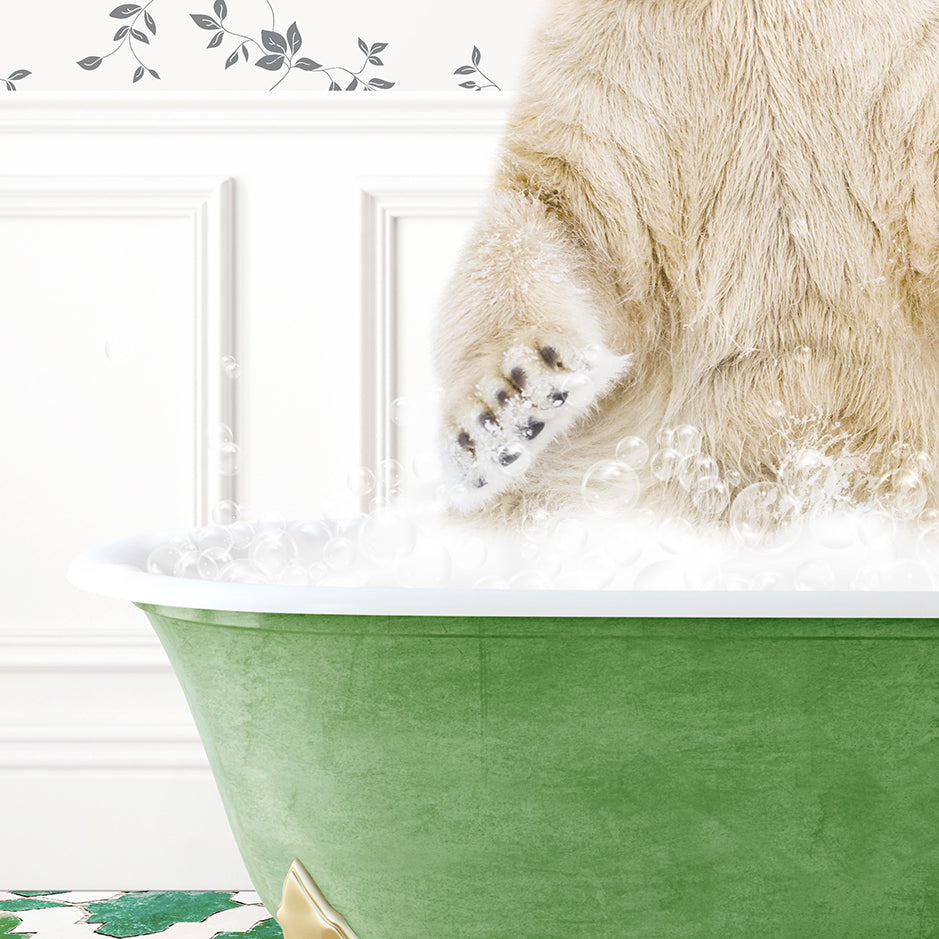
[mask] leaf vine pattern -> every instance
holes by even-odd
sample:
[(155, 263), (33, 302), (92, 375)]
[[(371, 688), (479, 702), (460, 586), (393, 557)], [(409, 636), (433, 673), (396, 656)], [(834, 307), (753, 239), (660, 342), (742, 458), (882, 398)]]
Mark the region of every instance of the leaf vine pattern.
[(395, 83), (377, 77), (365, 78), (362, 74), (368, 66), (384, 66), (378, 54), (387, 47), (387, 43), (367, 44), (362, 38), (358, 38), (358, 47), (364, 58), (360, 67), (355, 72), (343, 66), (324, 66), (308, 57), (297, 55), (303, 43), (297, 23), (293, 21), (284, 34), (276, 30), (276, 18), (269, 0), (267, 5), (271, 11), (271, 29), (261, 29), (260, 42), (255, 38), (229, 29), (225, 22), (228, 12), (226, 0), (215, 0), (213, 7), (214, 17), (205, 14), (191, 13), (190, 17), (199, 28), (214, 32), (206, 48), (219, 48), (228, 36), (239, 40), (226, 59), (224, 67), (228, 69), (242, 61), (249, 62), (253, 53), (256, 57), (253, 64), (267, 71), (278, 72), (286, 69), (270, 90), (276, 89), (294, 69), (321, 73), (329, 80), (328, 91), (353, 91), (360, 88), (365, 91), (392, 88)]
[(464, 65), (455, 70), (454, 75), (470, 75), (474, 74), (478, 76), (486, 82), (486, 84), (481, 84), (476, 80), (471, 79), (460, 83), (460, 87), (480, 91), (489, 88), (494, 88), (499, 91), (503, 90), (486, 75), (480, 70), (481, 54), (479, 49), (475, 44), (472, 51), (471, 60), (472, 64)]
[(16, 69), (5, 79), (1, 79), (7, 91), (17, 91), (15, 82), (20, 80), (32, 74), (31, 71), (23, 69)]
[(149, 45), (150, 40), (146, 32), (137, 25), (143, 16), (143, 24), (152, 36), (157, 34), (156, 22), (148, 9), (155, 0), (148, 0), (143, 6), (133, 3), (123, 3), (113, 9), (109, 14), (112, 18), (131, 21), (120, 26), (114, 34), (113, 41), (118, 44), (109, 52), (101, 56), (90, 55), (76, 62), (82, 68), (89, 71), (99, 68), (103, 60), (115, 54), (122, 48), (127, 48), (137, 63), (132, 79), (133, 83), (140, 81), (147, 73), (155, 79), (160, 79), (159, 74), (144, 63), (137, 51), (138, 45)]

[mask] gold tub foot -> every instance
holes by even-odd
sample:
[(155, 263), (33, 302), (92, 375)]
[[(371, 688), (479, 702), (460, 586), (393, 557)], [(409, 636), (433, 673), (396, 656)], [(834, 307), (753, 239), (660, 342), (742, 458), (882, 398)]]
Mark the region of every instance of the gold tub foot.
[(285, 880), (282, 899), (276, 917), (284, 933), (284, 939), (357, 939), (343, 917), (331, 907), (309, 874), (299, 860), (294, 860)]

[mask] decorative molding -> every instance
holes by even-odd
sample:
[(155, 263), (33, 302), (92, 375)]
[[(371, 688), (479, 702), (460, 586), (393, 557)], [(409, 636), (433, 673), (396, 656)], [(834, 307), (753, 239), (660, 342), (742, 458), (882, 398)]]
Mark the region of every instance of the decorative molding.
[(7, 96), (0, 111), (0, 133), (13, 132), (93, 133), (98, 132), (145, 133), (267, 133), (278, 132), (363, 133), (386, 132), (415, 133), (498, 134), (504, 126), (513, 98), (508, 96), (491, 97), (465, 93), (414, 93), (390, 91), (360, 97), (323, 92), (253, 93), (174, 94), (135, 91), (126, 93), (33, 93)]
[(152, 724), (114, 725), (66, 724), (0, 724), (0, 771), (120, 771), (135, 772), (192, 770), (209, 771), (209, 765), (195, 727), (187, 725)]
[(0, 633), (0, 682), (4, 673), (23, 673), (78, 672), (87, 673), (116, 672), (121, 674), (147, 672), (172, 672), (171, 666), (155, 634), (138, 636), (102, 634), (72, 635), (55, 630), (43, 634), (28, 634)]
[[(383, 500), (389, 496), (389, 481), (381, 466), (385, 461), (399, 459), (397, 432), (391, 414), (391, 404), (398, 396), (398, 374), (397, 351), (400, 325), (397, 307), (397, 261), (398, 221), (408, 218), (473, 218), (478, 210), (485, 188), (485, 180), (478, 178), (422, 178), (400, 177), (359, 181), (362, 191), (362, 464), (373, 472), (378, 483), (376, 495)], [(369, 497), (363, 497), (363, 512), (367, 509)]]
[(234, 497), (233, 478), (222, 473), (218, 450), (212, 446), (214, 429), (221, 423), (234, 428), (234, 408), (231, 382), (224, 374), (221, 357), (233, 353), (232, 262), (232, 180), (196, 177), (35, 177), (0, 177), (0, 217), (147, 218), (180, 218), (191, 221), (195, 267), (193, 306), (195, 313), (193, 341), (194, 352), (195, 424), (193, 483), (194, 525), (208, 524), (211, 506)]

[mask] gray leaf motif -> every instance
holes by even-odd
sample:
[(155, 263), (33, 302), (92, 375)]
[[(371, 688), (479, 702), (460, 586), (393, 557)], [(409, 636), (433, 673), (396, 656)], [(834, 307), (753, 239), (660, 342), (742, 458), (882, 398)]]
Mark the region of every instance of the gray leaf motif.
[(114, 41), (122, 40), (127, 34), (130, 30), (130, 26), (126, 24), (118, 28), (113, 37)]
[(474, 67), (470, 65), (464, 65), (457, 69), (453, 74), (461, 75), (465, 75), (472, 74), (476, 71)]
[(79, 66), (86, 70), (95, 70), (101, 63), (103, 58), (96, 56), (88, 56), (83, 59), (78, 61)]
[(239, 48), (235, 47), (237, 48), (230, 54), (226, 60), (225, 65), (225, 69), (227, 69), (238, 62), (239, 58)]
[(481, 55), (480, 50), (474, 45), (472, 53), (472, 62), (473, 66), (478, 67), (480, 63), (481, 59)]
[(134, 83), (138, 82), (142, 78), (144, 74), (144, 66), (138, 66), (134, 73), (133, 80)]
[(301, 70), (314, 71), (320, 68), (320, 64), (307, 57), (302, 57), (293, 62), (294, 66), (301, 69)]
[(281, 54), (266, 55), (257, 60), (255, 65), (264, 69), (272, 71), (276, 71), (280, 69), (284, 63), (284, 56)]
[(360, 36), (358, 39), (358, 46), (361, 51), (365, 54), (369, 54), (369, 49), (367, 45)]
[(369, 50), (369, 54), (373, 55), (378, 53), (382, 51), (386, 48), (388, 44), (383, 42), (374, 43)]
[(286, 55), (288, 51), (287, 43), (284, 37), (280, 34), (274, 31), (268, 30), (262, 30), (262, 42), (265, 48), (271, 52)]
[(19, 80), (28, 76), (32, 74), (30, 70), (20, 69), (15, 71), (8, 76), (8, 80), (13, 81)]
[(224, 38), (224, 32), (217, 32), (212, 38), (208, 44), (206, 48), (214, 48), (220, 45)]
[(139, 12), (141, 8), (138, 4), (122, 4), (112, 10), (109, 15), (114, 18), (128, 18)]
[(132, 29), (131, 32), (132, 37), (137, 40), (146, 44), (149, 44), (149, 38), (142, 30)]
[(156, 36), (156, 26), (155, 21), (149, 11), (144, 11), (144, 18), (145, 24), (152, 34)]
[(202, 14), (190, 14), (191, 19), (201, 28), (207, 30), (217, 30), (221, 29), (221, 25), (209, 16)]
[(291, 54), (297, 53), (302, 43), (301, 36), (296, 22), (293, 22), (287, 31), (287, 40)]
[(395, 82), (390, 82), (386, 80), (378, 78), (373, 78), (368, 81), (369, 85), (375, 88), (382, 89), (388, 89), (394, 86)]
[(227, 15), (227, 8), (225, 0), (216, 0), (213, 7), (214, 11), (220, 20), (224, 20)]

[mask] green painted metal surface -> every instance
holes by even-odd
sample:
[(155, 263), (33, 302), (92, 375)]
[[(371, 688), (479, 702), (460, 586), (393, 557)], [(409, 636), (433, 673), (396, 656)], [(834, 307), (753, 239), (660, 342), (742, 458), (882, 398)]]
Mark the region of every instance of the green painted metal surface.
[(939, 936), (939, 625), (936, 621), (536, 619), (374, 617), (241, 614), (145, 607), (176, 669), (192, 708), (246, 864), (265, 904), (275, 909), (289, 863), (297, 856), (361, 939), (487, 939), (752, 937), (897, 938)]

